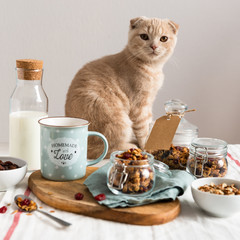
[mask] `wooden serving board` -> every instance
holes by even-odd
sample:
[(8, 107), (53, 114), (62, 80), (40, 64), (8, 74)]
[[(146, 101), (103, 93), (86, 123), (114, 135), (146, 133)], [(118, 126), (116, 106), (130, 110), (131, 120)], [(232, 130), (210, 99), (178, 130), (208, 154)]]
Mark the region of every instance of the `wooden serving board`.
[[(88, 189), (83, 183), (87, 177), (97, 169), (96, 167), (87, 167), (87, 172), (85, 177), (81, 179), (72, 181), (62, 182), (51, 181), (43, 178), (41, 174), (40, 170), (33, 172), (30, 176), (28, 182), (29, 187), (38, 198), (46, 204), (55, 208), (96, 218), (130, 224), (141, 225), (156, 225), (168, 222), (176, 218), (180, 212), (180, 203), (178, 199), (174, 201), (154, 203), (142, 206), (122, 208), (109, 208), (98, 203), (91, 194)], [(83, 200), (75, 200), (74, 196), (78, 191), (84, 194)]]

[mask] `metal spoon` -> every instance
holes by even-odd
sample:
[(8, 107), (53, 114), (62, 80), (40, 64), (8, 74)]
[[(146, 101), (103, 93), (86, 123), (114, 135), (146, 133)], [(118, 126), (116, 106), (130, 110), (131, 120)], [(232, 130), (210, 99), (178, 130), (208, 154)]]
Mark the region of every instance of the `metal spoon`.
[(24, 195), (16, 195), (14, 198), (14, 200), (18, 208), (22, 211), (26, 212), (30, 212), (37, 211), (51, 218), (57, 222), (64, 226), (69, 226), (72, 224), (70, 223), (69, 223), (58, 218), (44, 211), (38, 209), (37, 203), (36, 205), (36, 209), (32, 210), (28, 210), (20, 208), (17, 204), (18, 203), (17, 199), (20, 198), (23, 200), (25, 199), (29, 199), (30, 201), (33, 200), (29, 197)]

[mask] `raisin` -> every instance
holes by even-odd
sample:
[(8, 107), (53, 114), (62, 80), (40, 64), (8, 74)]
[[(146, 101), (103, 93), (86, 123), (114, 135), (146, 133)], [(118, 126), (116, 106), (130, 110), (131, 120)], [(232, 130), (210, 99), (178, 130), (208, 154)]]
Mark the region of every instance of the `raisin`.
[(9, 170), (19, 168), (19, 166), (9, 161), (4, 162), (0, 160), (0, 170)]
[(30, 204), (30, 200), (27, 198), (24, 199), (24, 200), (20, 202), (20, 205), (23, 206), (29, 206)]
[(124, 159), (128, 159), (132, 157), (133, 156), (129, 153), (124, 153), (123, 157)]

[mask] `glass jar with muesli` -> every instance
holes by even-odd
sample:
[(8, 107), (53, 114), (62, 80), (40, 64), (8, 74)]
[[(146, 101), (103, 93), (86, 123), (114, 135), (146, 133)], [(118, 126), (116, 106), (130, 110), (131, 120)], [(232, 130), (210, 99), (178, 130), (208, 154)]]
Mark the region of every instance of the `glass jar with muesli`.
[(156, 157), (154, 158), (161, 161), (168, 165), (172, 169), (181, 169), (186, 170), (187, 161), (189, 156), (189, 148), (191, 143), (193, 139), (198, 137), (198, 127), (192, 124), (184, 118), (184, 113), (188, 110), (188, 106), (180, 100), (176, 99), (168, 101), (164, 103), (166, 114), (171, 117), (171, 115), (178, 116), (182, 119), (179, 124), (173, 139), (172, 144), (169, 150), (162, 150), (160, 149), (151, 153)]
[(141, 149), (130, 149), (126, 151), (117, 151), (112, 153), (110, 159), (111, 165), (108, 171), (107, 178), (107, 185), (110, 190), (115, 194), (130, 194), (136, 196), (148, 194), (154, 187), (155, 181), (155, 170), (153, 165), (154, 163), (154, 157), (150, 154), (146, 152), (142, 152)]
[(223, 140), (211, 138), (197, 138), (192, 141), (190, 148), (190, 152), (189, 157), (187, 163), (187, 170), (192, 174), (198, 178), (207, 177), (224, 177), (226, 174), (228, 169), (227, 154), (227, 143)]

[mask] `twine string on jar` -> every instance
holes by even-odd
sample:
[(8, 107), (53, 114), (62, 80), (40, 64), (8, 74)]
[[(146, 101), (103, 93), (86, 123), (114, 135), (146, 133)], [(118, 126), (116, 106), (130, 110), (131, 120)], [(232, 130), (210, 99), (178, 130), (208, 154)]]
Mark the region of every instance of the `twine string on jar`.
[(183, 112), (176, 111), (172, 112), (168, 112), (166, 113), (167, 117), (167, 120), (170, 120), (171, 118), (171, 116), (179, 116), (177, 117), (181, 118), (186, 114), (184, 113), (193, 112), (197, 110), (195, 109), (189, 109), (191, 110), (187, 110)]

